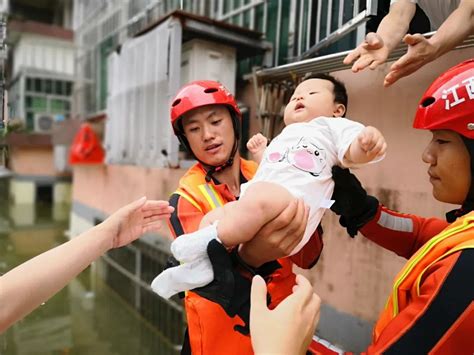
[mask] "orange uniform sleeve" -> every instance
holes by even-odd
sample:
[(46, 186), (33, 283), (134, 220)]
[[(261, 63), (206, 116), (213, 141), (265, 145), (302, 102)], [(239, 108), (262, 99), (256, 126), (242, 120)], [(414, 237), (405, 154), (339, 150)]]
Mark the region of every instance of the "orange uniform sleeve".
[(403, 214), (389, 209), (382, 205), (380, 205), (375, 217), (361, 228), (360, 231), (364, 236), (379, 245), (394, 252), (398, 255), (408, 259), (424, 244), (431, 238), (439, 233), (450, 224), (444, 220), (436, 218), (425, 218), (409, 214)]

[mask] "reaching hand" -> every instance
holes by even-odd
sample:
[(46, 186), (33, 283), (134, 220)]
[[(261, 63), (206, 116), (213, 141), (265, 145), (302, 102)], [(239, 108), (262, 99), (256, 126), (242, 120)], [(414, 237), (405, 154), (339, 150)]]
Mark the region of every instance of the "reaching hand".
[(382, 156), (385, 154), (387, 146), (384, 137), (380, 131), (374, 127), (368, 126), (361, 131), (357, 137), (360, 148), (365, 154), (369, 160)]
[(360, 45), (347, 55), (343, 62), (343, 63), (347, 65), (355, 62), (352, 67), (352, 71), (355, 73), (360, 71), (368, 67), (373, 70), (379, 65), (385, 63), (388, 57), (390, 50), (385, 45), (384, 41), (378, 34), (371, 32), (366, 35), (366, 39)]
[(406, 76), (414, 72), (437, 57), (438, 48), (433, 45), (430, 41), (420, 34), (416, 34), (412, 35), (408, 34), (402, 39), (408, 46), (408, 50), (406, 54), (393, 63), (388, 74), (386, 76), (384, 80), (384, 86), (389, 86), (391, 85), (401, 78)]
[(145, 233), (154, 231), (158, 231), (161, 227), (161, 221), (169, 218), (174, 209), (167, 201), (163, 201), (147, 200), (145, 196), (121, 208), (110, 216), (101, 224), (101, 228), (106, 229), (106, 233), (112, 237), (110, 248), (117, 248), (129, 244)]
[(257, 134), (251, 137), (247, 143), (247, 149), (253, 154), (257, 154), (263, 152), (267, 146), (268, 141), (266, 137), (259, 133), (257, 133)]
[(250, 330), (253, 349), (256, 354), (305, 354), (310, 343), (316, 326), (319, 320), (321, 299), (313, 292), (312, 287), (308, 280), (301, 275), (297, 275), (296, 280), (297, 285), (293, 286), (293, 293), (284, 300), (273, 310), (269, 310), (267, 306), (267, 288), (263, 279), (258, 276), (254, 277), (251, 290)]

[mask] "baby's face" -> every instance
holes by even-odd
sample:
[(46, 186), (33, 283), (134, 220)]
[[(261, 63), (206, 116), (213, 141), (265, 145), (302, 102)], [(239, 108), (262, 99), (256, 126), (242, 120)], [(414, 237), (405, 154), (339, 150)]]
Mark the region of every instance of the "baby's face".
[(317, 117), (322, 116), (330, 117), (339, 116), (338, 107), (341, 105), (334, 102), (333, 83), (327, 80), (319, 79), (310, 79), (304, 81), (297, 86), (285, 109), (284, 116), (284, 120), (286, 125), (299, 122), (308, 122)]

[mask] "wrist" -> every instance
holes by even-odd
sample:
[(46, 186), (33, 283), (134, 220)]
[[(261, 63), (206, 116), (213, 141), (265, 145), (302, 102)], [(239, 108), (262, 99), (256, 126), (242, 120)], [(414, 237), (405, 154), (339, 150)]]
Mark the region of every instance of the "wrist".
[(246, 245), (240, 245), (237, 250), (236, 253), (243, 262), (253, 268), (257, 268), (261, 266), (264, 262), (265, 261), (261, 260), (249, 250), (244, 246)]
[(116, 232), (117, 231), (107, 225), (106, 221), (105, 221), (93, 227), (90, 231), (91, 235), (99, 244), (98, 248), (101, 252), (102, 255), (107, 252), (113, 248)]
[(443, 50), (438, 40), (437, 42), (436, 35), (435, 35), (427, 40), (431, 49), (428, 56), (427, 55), (428, 61), (431, 61), (443, 54)]

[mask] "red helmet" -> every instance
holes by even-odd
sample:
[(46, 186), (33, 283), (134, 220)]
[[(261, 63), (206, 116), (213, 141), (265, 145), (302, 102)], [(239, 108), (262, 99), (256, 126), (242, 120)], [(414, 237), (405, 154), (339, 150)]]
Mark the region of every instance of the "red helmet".
[(419, 104), (413, 124), (414, 128), (431, 130), (442, 129), (454, 131), (467, 138), (474, 139), (474, 59), (470, 59), (449, 69), (434, 81), (424, 94)]
[(216, 104), (226, 105), (230, 107), (239, 119), (241, 119), (241, 113), (233, 96), (221, 83), (213, 81), (194, 81), (182, 87), (175, 97), (171, 105), (171, 122), (175, 134), (180, 135), (179, 129), (176, 124), (178, 122), (182, 115), (196, 108), (208, 105), (218, 105)]

